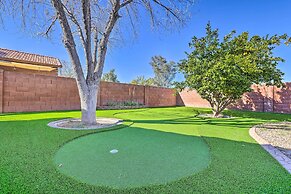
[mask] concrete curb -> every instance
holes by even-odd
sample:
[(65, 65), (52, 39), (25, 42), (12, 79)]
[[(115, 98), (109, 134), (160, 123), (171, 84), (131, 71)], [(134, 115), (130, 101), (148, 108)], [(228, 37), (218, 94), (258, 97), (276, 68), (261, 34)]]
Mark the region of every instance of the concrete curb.
[(259, 143), (266, 151), (282, 165), (291, 175), (291, 159), (290, 159), (280, 151), (277, 149), (264, 139), (259, 136), (256, 132), (256, 126), (253, 127), (249, 129), (249, 135)]
[(83, 128), (78, 128), (62, 127), (57, 125), (73, 120), (78, 121), (80, 121), (80, 119), (72, 118), (64, 119), (51, 122), (47, 124), (49, 127), (61, 129), (74, 130), (89, 130), (100, 129), (107, 128), (122, 124), (123, 122), (124, 121), (119, 119), (113, 118), (109, 118), (97, 117), (96, 119), (97, 123), (98, 123), (102, 124), (99, 126), (95, 126)]

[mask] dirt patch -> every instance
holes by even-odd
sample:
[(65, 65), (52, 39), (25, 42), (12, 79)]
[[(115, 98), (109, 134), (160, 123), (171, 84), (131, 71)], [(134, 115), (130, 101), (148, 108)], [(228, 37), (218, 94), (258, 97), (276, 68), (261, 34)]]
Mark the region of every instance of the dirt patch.
[(261, 137), (271, 144), (273, 146), (280, 150), (286, 156), (291, 159), (291, 122), (282, 122), (278, 123), (268, 123), (260, 125), (256, 127), (256, 133)]
[(86, 125), (82, 123), (80, 119), (76, 118), (71, 118), (69, 119), (65, 119), (52, 122), (51, 122), (47, 125), (54, 128), (66, 129), (75, 130), (86, 130), (95, 129), (106, 128), (121, 124), (122, 124), (122, 120), (114, 118), (96, 118), (97, 124), (91, 125)]

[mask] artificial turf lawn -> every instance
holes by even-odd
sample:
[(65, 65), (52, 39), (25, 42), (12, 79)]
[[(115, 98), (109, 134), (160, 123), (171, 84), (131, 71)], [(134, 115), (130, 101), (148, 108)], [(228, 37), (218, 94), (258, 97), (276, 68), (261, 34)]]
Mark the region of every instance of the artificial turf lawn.
[[(210, 160), (208, 146), (201, 137), (181, 135), (172, 133), (168, 133), (144, 129), (137, 127), (128, 127), (122, 129), (111, 131), (104, 133), (98, 133), (85, 136), (72, 141), (64, 145), (57, 153), (55, 159), (56, 165), (61, 172), (82, 182), (98, 186), (102, 185), (117, 188), (136, 187), (157, 184), (162, 184), (189, 176), (204, 169), (208, 166)], [(109, 152), (113, 149), (118, 149), (118, 153), (113, 154)]]
[[(108, 187), (89, 185), (61, 173), (54, 162), (54, 158), (59, 150), (71, 140), (96, 131), (73, 131), (54, 129), (46, 126), (48, 122), (61, 118), (81, 116), (78, 111), (41, 113), (9, 114), (0, 116), (0, 193), (108, 193), (139, 193), (143, 192), (168, 193), (195, 192), (214, 193), (291, 193), (291, 175), (284, 169), (248, 135), (248, 131), (251, 126), (263, 122), (291, 120), (291, 115), (229, 111), (226, 113), (238, 117), (234, 119), (202, 119), (194, 117), (197, 111), (192, 108), (178, 108), (159, 108), (151, 109), (98, 111), (96, 115), (106, 117), (114, 117), (131, 120), (134, 124), (129, 128), (140, 128), (144, 130), (166, 132), (202, 138), (209, 147), (210, 163), (207, 168), (199, 172), (178, 180), (164, 184), (125, 189), (115, 189)], [(203, 108), (198, 111), (205, 111)], [(116, 130), (125, 130), (125, 128)]]

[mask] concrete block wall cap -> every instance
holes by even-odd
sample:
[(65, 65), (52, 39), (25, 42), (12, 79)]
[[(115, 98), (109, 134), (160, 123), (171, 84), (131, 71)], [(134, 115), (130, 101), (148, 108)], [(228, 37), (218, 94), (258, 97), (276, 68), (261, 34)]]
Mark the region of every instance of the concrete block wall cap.
[(285, 168), (291, 175), (291, 159), (289, 158), (285, 155), (279, 150), (273, 146), (268, 142), (264, 139), (259, 136), (256, 132), (256, 127), (258, 126), (253, 126), (255, 127), (250, 128), (249, 133), (249, 135), (261, 145), (269, 154), (281, 164), (283, 168)]

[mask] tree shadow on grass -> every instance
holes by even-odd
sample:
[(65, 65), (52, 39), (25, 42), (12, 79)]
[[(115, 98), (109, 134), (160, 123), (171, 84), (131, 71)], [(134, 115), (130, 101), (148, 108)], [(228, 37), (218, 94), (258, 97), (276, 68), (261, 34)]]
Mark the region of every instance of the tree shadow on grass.
[(216, 119), (208, 118), (210, 119), (205, 118), (185, 117), (183, 118), (172, 119), (160, 120), (137, 120), (133, 119), (131, 120), (135, 123), (142, 124), (167, 124), (186, 125), (209, 125), (218, 126), (237, 127), (244, 127), (242, 128), (250, 127), (252, 126), (263, 122), (262, 120), (254, 119), (245, 119), (239, 118), (233, 119), (235, 118), (230, 119), (220, 118)]
[[(83, 135), (89, 134), (89, 131), (74, 131), (55, 129), (46, 126), (47, 123), (58, 118), (53, 118), (49, 119), (42, 119), (31, 121), (0, 121), (0, 152), (1, 158), (0, 162), (1, 170), (0, 178), (2, 188), (7, 188), (7, 191), (26, 191), (27, 193), (37, 191), (41, 193), (49, 192), (50, 193), (58, 192), (63, 193), (111, 193), (109, 192), (140, 193), (146, 192), (155, 193), (179, 193), (186, 192), (191, 193), (195, 192), (210, 193), (290, 193), (290, 175), (266, 152), (258, 144), (241, 141), (236, 141), (218, 137), (211, 137), (211, 131), (206, 131), (200, 135), (209, 147), (210, 152), (211, 162), (208, 168), (198, 173), (164, 185), (146, 186), (138, 188), (131, 188), (120, 190), (97, 186), (93, 187), (70, 178), (57, 172), (55, 166), (51, 161), (55, 153), (63, 143)], [(133, 130), (152, 130), (145, 125), (145, 127), (129, 127)], [(166, 132), (159, 132), (160, 135)]]
[(263, 120), (273, 120), (282, 121), (291, 120), (291, 114), (281, 113), (262, 112), (245, 111), (231, 110), (224, 110), (225, 114), (239, 117), (246, 118), (255, 118)]

